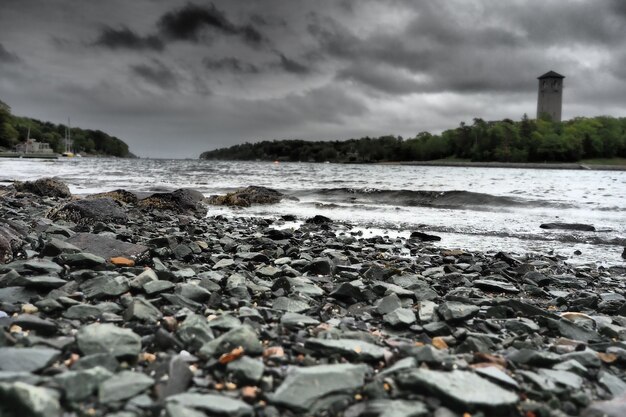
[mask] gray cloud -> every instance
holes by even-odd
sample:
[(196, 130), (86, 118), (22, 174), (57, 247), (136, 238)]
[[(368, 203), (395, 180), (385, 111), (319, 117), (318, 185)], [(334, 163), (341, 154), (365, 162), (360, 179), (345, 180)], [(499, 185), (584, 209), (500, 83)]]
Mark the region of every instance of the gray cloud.
[(258, 66), (247, 62), (244, 62), (239, 59), (232, 57), (228, 57), (216, 59), (206, 57), (203, 61), (204, 66), (208, 69), (212, 70), (223, 71), (238, 74), (257, 74), (262, 71)]
[(209, 29), (217, 33), (238, 36), (246, 42), (255, 45), (262, 43), (264, 39), (263, 35), (253, 26), (249, 24), (239, 26), (229, 20), (223, 11), (219, 10), (213, 3), (207, 6), (199, 5), (192, 3), (188, 3), (184, 6), (163, 15), (159, 20), (158, 25), (162, 33), (171, 39), (198, 42), (205, 31)]
[(69, 114), (78, 125), (106, 131), (126, 140), (140, 156), (194, 157), (204, 150), (250, 140), (279, 138), (336, 139), (394, 133), (408, 138), (422, 130), (441, 131), (477, 117), (487, 120), (506, 118), (519, 119), (523, 113), (535, 114), (537, 76), (551, 69), (565, 74), (564, 117), (626, 114), (626, 56), (621, 49), (626, 40), (626, 3), (621, 0), (506, 0), (447, 0), (443, 2), (404, 0), (271, 0), (243, 2), (204, 0), (75, 2), (60, 0), (56, 2), (8, 1), (0, 15), (0, 98), (12, 106), (14, 113), (62, 123)]
[(11, 52), (8, 50), (0, 43), (0, 62), (7, 63), (16, 63), (21, 61), (21, 59), (16, 54)]
[(105, 25), (94, 44), (94, 45), (106, 47), (112, 49), (122, 49), (124, 48), (138, 50), (147, 49), (161, 51), (164, 49), (164, 43), (160, 38), (154, 35), (145, 36), (141, 36), (126, 27), (114, 28)]
[(144, 64), (132, 65), (131, 69), (134, 74), (149, 83), (159, 87), (165, 90), (173, 90), (177, 89), (179, 83), (176, 76), (168, 67), (158, 60), (152, 60), (150, 64)]

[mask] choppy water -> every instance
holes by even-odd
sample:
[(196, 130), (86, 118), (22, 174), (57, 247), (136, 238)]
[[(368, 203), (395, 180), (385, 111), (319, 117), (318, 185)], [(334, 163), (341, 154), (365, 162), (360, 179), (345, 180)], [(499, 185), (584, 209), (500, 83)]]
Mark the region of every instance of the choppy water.
[[(626, 171), (592, 171), (441, 167), (382, 165), (360, 165), (246, 162), (225, 162), (190, 160), (139, 160), (83, 158), (79, 159), (46, 161), (30, 160), (0, 160), (0, 181), (27, 180), (56, 175), (67, 183), (74, 194), (85, 194), (121, 188), (143, 192), (164, 191), (184, 187), (194, 188), (208, 195), (219, 194), (250, 185), (259, 185), (277, 189), (296, 198), (273, 206), (260, 206), (239, 210), (220, 208), (210, 209), (209, 214), (276, 216), (284, 214), (294, 214), (301, 217), (321, 214), (334, 219), (348, 221), (358, 227), (381, 229), (393, 235), (406, 235), (416, 229), (435, 232), (442, 236), (441, 246), (474, 250), (518, 252), (547, 252), (567, 256), (572, 263), (624, 264), (620, 257), (626, 237)], [(557, 221), (594, 224), (598, 232), (549, 231), (538, 228), (541, 223)], [(576, 250), (582, 251), (582, 255), (573, 255)]]

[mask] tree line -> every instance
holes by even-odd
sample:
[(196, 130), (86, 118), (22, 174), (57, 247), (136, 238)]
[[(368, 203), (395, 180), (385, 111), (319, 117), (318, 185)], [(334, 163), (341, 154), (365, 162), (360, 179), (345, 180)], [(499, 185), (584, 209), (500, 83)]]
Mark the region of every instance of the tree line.
[(375, 138), (367, 137), (342, 141), (307, 141), (294, 139), (266, 141), (247, 143), (201, 153), (200, 159), (231, 160), (302, 161), (307, 162), (365, 162), (422, 161), (452, 158), (475, 161), (522, 162), (575, 162), (582, 159), (626, 157), (626, 118), (616, 118), (605, 116), (589, 118), (581, 117), (562, 122), (553, 122), (547, 118), (532, 120), (525, 115), (520, 121), (505, 119), (501, 121), (486, 121), (475, 117), (472, 124), (461, 123), (457, 128), (447, 130), (438, 135), (427, 132), (418, 133), (415, 137), (406, 139), (399, 136), (388, 135)]
[[(65, 139), (66, 125), (42, 121), (25, 117), (19, 117), (12, 114), (9, 106), (0, 100), (0, 150), (11, 151), (18, 144), (26, 140), (30, 131), (30, 138), (35, 139), (39, 142), (47, 142), (56, 153), (62, 153), (65, 149)], [(84, 154), (123, 157), (128, 157), (132, 156), (126, 143), (117, 137), (111, 136), (99, 130), (91, 130), (72, 127), (70, 132), (74, 151)]]

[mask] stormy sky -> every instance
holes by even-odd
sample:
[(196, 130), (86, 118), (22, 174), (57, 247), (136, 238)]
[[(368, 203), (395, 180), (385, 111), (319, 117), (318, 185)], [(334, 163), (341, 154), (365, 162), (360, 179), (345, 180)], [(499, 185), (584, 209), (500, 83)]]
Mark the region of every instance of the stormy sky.
[(11, 105), (15, 114), (63, 123), (69, 115), (76, 126), (99, 129), (124, 139), (134, 153), (146, 157), (197, 157), (202, 151), (248, 141), (285, 138), (334, 139), (392, 134), (410, 137), (424, 130), (438, 132), (478, 117), (488, 120), (536, 115), (536, 77), (552, 69), (565, 75), (564, 118), (600, 115), (626, 116), (626, 1), (622, 0), (252, 0), (245, 1), (99, 0), (0, 0), (0, 99)]

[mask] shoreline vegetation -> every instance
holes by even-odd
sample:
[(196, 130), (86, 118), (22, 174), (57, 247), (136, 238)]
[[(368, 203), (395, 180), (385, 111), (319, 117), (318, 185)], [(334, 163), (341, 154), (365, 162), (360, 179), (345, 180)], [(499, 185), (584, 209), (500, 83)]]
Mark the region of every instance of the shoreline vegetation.
[[(416, 230), (410, 238), (368, 237), (344, 231), (351, 225), (320, 216), (298, 219), (293, 216), (206, 216), (209, 199), (188, 188), (141, 198), (123, 189), (77, 199), (63, 182), (49, 178), (0, 188), (0, 334), (0, 415), (57, 417), (88, 408), (94, 416), (131, 414), (181, 416), (212, 415), (230, 417), (294, 416), (304, 414), (354, 416), (447, 415), (524, 416), (605, 415), (623, 405), (626, 356), (626, 300), (623, 295), (625, 267), (572, 266), (565, 258), (549, 254), (515, 254), (499, 248), (488, 253), (435, 246), (436, 237)], [(212, 201), (221, 204), (276, 202), (276, 192), (255, 187)], [(284, 225), (300, 219), (298, 228)]]
[[(589, 166), (598, 169), (615, 169), (626, 166), (626, 118), (616, 118), (605, 116), (590, 118), (580, 117), (558, 123), (545, 119), (531, 120), (525, 114), (520, 122), (507, 119), (500, 121), (486, 121), (475, 118), (472, 125), (461, 123), (459, 127), (447, 130), (438, 135), (422, 132), (411, 138), (389, 135), (376, 138), (367, 137), (342, 141), (309, 141), (293, 139), (247, 143), (205, 152), (200, 155), (200, 159), (217, 160), (252, 160), (290, 162), (384, 163), (416, 163), (428, 165), (438, 165), (493, 166), (510, 167), (514, 164), (534, 164), (519, 167), (547, 168), (549, 164), (573, 164), (569, 168), (584, 169)], [(478, 163), (493, 163), (493, 165), (471, 165)], [(561, 165), (556, 168), (568, 168), (568, 165)]]
[[(36, 141), (49, 144), (54, 153), (61, 154), (65, 151), (64, 137), (67, 125), (53, 123), (30, 118), (13, 115), (9, 106), (0, 100), (0, 151), (8, 157), (15, 156), (13, 151), (15, 146), (26, 141), (28, 136)], [(99, 130), (95, 130), (71, 127), (72, 146), (75, 153), (79, 153), (83, 156), (109, 156), (129, 158), (135, 157), (129, 150), (128, 145), (122, 140)]]

